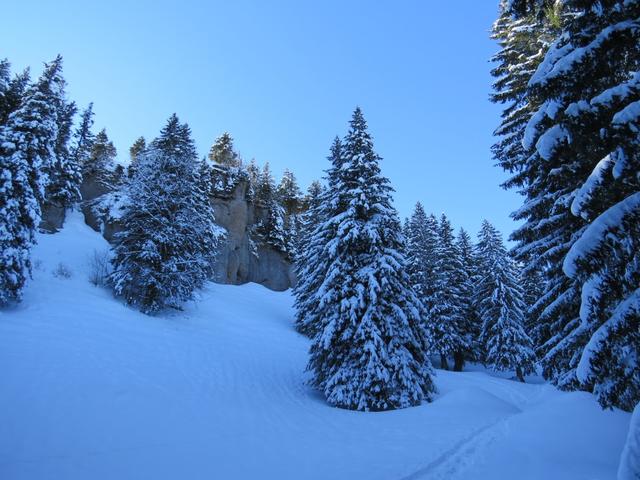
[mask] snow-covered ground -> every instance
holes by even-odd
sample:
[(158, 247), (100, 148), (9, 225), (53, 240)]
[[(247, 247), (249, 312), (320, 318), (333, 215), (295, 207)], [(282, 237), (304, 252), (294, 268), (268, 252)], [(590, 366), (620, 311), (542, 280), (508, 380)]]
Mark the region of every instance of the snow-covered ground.
[[(37, 267), (21, 306), (0, 315), (0, 479), (326, 479), (545, 479), (614, 479), (631, 415), (618, 411), (603, 411), (587, 393), (563, 393), (543, 383), (522, 384), (478, 371), (459, 373), (437, 371), (438, 397), (433, 403), (399, 411), (363, 414), (329, 407), (319, 394), (303, 385), (308, 341), (292, 329), (292, 299), (289, 293), (274, 293), (258, 285), (226, 286), (212, 284), (183, 312), (149, 318), (115, 301), (108, 291), (88, 283), (89, 259), (93, 251), (107, 249), (106, 241), (83, 224), (77, 212), (58, 235), (41, 236), (34, 254)], [(59, 275), (62, 263), (72, 276)]]

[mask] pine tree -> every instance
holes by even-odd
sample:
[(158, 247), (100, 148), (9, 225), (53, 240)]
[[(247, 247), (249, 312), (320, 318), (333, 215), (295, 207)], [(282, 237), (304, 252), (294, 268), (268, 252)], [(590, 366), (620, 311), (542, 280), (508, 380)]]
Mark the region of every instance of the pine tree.
[(454, 370), (461, 370), (466, 361), (478, 361), (482, 359), (482, 349), (479, 341), (481, 324), (477, 312), (476, 300), (474, 294), (475, 289), (478, 278), (478, 262), (475, 252), (475, 248), (469, 235), (465, 230), (461, 228), (457, 237), (457, 249), (459, 270), (456, 271), (459, 298), (458, 307), (458, 313), (459, 331), (464, 340), (465, 349), (454, 353)]
[(130, 158), (130, 162), (127, 168), (127, 175), (130, 179), (134, 176), (139, 156), (145, 152), (146, 148), (146, 141), (144, 137), (140, 135), (132, 145), (129, 150)]
[(99, 185), (110, 191), (115, 183), (114, 178), (115, 160), (117, 153), (116, 149), (106, 133), (106, 129), (102, 129), (94, 138), (90, 155), (87, 160), (83, 165), (83, 177), (86, 179), (91, 179)]
[(319, 331), (313, 340), (308, 368), (312, 373), (311, 384), (322, 391), (330, 404), (344, 408), (363, 410), (384, 410), (411, 406), (430, 399), (435, 389), (431, 376), (431, 368), (426, 354), (425, 335), (420, 322), (420, 301), (408, 286), (409, 278), (405, 272), (400, 221), (391, 203), (391, 188), (380, 172), (378, 155), (373, 151), (373, 143), (360, 108), (355, 110), (350, 130), (344, 142), (343, 163), (337, 183), (329, 186), (328, 202), (345, 206), (326, 221), (328, 231), (335, 232), (324, 246), (322, 254), (329, 259), (329, 269), (317, 294), (319, 299)]
[[(584, 227), (584, 221), (571, 215), (568, 206), (579, 184), (583, 168), (577, 158), (549, 159), (547, 153), (538, 150), (542, 134), (562, 105), (550, 99), (535, 87), (537, 72), (546, 69), (559, 38), (558, 30), (565, 21), (570, 21), (571, 14), (556, 9), (570, 10), (569, 2), (530, 2), (526, 0), (512, 0), (504, 3), (502, 15), (512, 32), (505, 41), (503, 49), (511, 49), (511, 54), (506, 54), (500, 59), (506, 82), (497, 88), (496, 95), (501, 96), (507, 103), (515, 122), (507, 129), (504, 123), (498, 131), (505, 146), (504, 150), (494, 150), (498, 163), (514, 175), (504, 186), (518, 188), (524, 199), (524, 205), (511, 215), (523, 224), (510, 236), (516, 243), (513, 255), (526, 271), (539, 271), (544, 273), (544, 290), (528, 311), (527, 323), (535, 326), (536, 351), (541, 360), (543, 375), (562, 389), (571, 389), (579, 387), (575, 372), (579, 358), (577, 345), (584, 341), (584, 335), (579, 333), (580, 286), (578, 282), (565, 276), (562, 270), (562, 260)], [(548, 50), (541, 63), (542, 53)]]
[(426, 327), (428, 334), (428, 341), (432, 354), (439, 354), (436, 345), (439, 332), (433, 320), (432, 312), (437, 308), (438, 258), (437, 252), (438, 244), (438, 226), (437, 221), (433, 215), (427, 216), (421, 203), (417, 202), (413, 212), (407, 223), (405, 248), (407, 263), (407, 270), (412, 288), (420, 300), (422, 305), (421, 318)]
[(519, 285), (519, 277), (515, 264), (508, 254), (500, 234), (486, 219), (482, 224), (478, 245), (481, 275), (476, 290), (476, 300), (482, 325), (481, 339), (486, 353), (485, 363), (494, 370), (513, 370), (520, 381), (524, 382), (524, 375), (535, 372), (535, 357), (531, 340), (524, 330), (523, 295)]
[(23, 287), (31, 271), (30, 251), (35, 241), (35, 232), (40, 221), (41, 209), (48, 180), (46, 174), (55, 158), (55, 147), (58, 134), (56, 105), (52, 104), (50, 100), (56, 88), (55, 82), (61, 66), (60, 62), (55, 61), (46, 65), (43, 73), (39, 80), (27, 90), (19, 108), (10, 114), (6, 125), (0, 126), (0, 306), (21, 299)]
[(179, 308), (183, 302), (192, 298), (194, 291), (202, 286), (212, 273), (218, 234), (213, 221), (213, 211), (208, 200), (206, 184), (209, 180), (198, 159), (188, 124), (181, 124), (174, 113), (148, 150), (139, 159), (139, 167), (129, 187), (130, 202), (123, 216), (124, 230), (117, 235), (113, 261), (114, 269), (110, 279), (116, 294), (146, 313), (153, 313), (166, 308)]
[(462, 267), (456, 246), (452, 228), (446, 215), (442, 214), (440, 221), (437, 227), (437, 238), (434, 294), (429, 314), (429, 319), (431, 326), (431, 337), (434, 349), (441, 356), (441, 365), (442, 369), (448, 369), (448, 358), (455, 355), (457, 359), (457, 368), (461, 370), (463, 353), (468, 350), (462, 329), (462, 320), (460, 305), (460, 292), (463, 280), (461, 273)]
[(527, 11), (522, 15), (514, 15), (511, 6), (514, 0), (501, 0), (499, 17), (493, 25), (491, 37), (499, 43), (500, 51), (491, 59), (495, 66), (491, 73), (495, 79), (491, 101), (504, 105), (501, 123), (494, 133), (498, 140), (492, 147), (492, 153), (497, 164), (512, 175), (502, 186), (506, 188), (521, 187), (527, 183), (527, 176), (524, 167), (531, 152), (523, 146), (523, 141), (525, 129), (537, 106), (527, 93), (527, 86), (532, 74), (543, 59), (546, 51), (558, 32), (557, 26), (558, 6), (549, 6), (545, 11), (546, 15), (540, 15)]
[(91, 102), (86, 109), (82, 113), (80, 117), (80, 122), (74, 133), (73, 144), (71, 151), (71, 155), (74, 162), (81, 167), (81, 172), (87, 162), (88, 162), (94, 147), (95, 137), (92, 131), (93, 123), (93, 105)]
[(320, 332), (320, 300), (317, 293), (325, 278), (329, 267), (329, 258), (325, 256), (323, 251), (329, 240), (335, 233), (333, 224), (328, 223), (328, 219), (337, 214), (344, 205), (334, 202), (335, 198), (330, 197), (330, 192), (337, 192), (339, 187), (338, 177), (343, 161), (341, 140), (336, 136), (332, 145), (328, 159), (331, 164), (326, 177), (328, 188), (322, 189), (319, 184), (308, 196), (308, 208), (303, 220), (303, 232), (295, 265), (298, 282), (292, 291), (295, 297), (295, 326), (297, 331), (312, 338)]
[[(561, 387), (592, 389), (602, 405), (631, 409), (640, 398), (640, 368), (637, 360), (640, 355), (638, 281), (640, 277), (637, 255), (640, 235), (637, 227), (640, 216), (638, 196), (638, 104), (640, 58), (638, 18), (640, 14), (640, 2), (619, 0), (604, 2), (571, 0), (564, 3), (567, 13), (561, 23), (562, 31), (529, 81), (527, 95), (539, 107), (529, 121), (523, 139), (524, 147), (533, 151), (527, 162), (527, 202), (520, 216), (528, 221), (519, 235), (519, 250), (536, 259), (545, 275), (545, 294), (533, 308), (542, 312), (535, 323), (544, 326), (535, 335), (549, 338), (541, 348), (543, 372)], [(516, 1), (512, 6), (517, 16), (524, 11), (536, 13), (536, 5)]]
[(80, 199), (80, 185), (82, 181), (82, 166), (71, 153), (70, 146), (74, 117), (77, 111), (76, 103), (67, 101), (65, 89), (67, 83), (62, 77), (60, 72), (56, 81), (57, 87), (50, 101), (56, 106), (58, 133), (54, 150), (55, 154), (55, 159), (49, 172), (49, 181), (45, 197), (46, 206), (53, 206), (67, 209)]
[(18, 109), (22, 102), (30, 81), (30, 73), (29, 69), (25, 69), (22, 73), (16, 75), (11, 80), (10, 63), (7, 59), (0, 61), (0, 125), (6, 125), (10, 114)]
[(581, 184), (571, 197), (570, 210), (575, 217), (587, 222), (587, 227), (578, 234), (564, 260), (564, 272), (581, 286), (580, 324), (573, 334), (575, 349), (581, 354), (575, 373), (582, 387), (593, 391), (603, 407), (618, 407), (630, 411), (640, 400), (640, 254), (640, 136), (640, 8), (640, 1), (571, 2), (577, 14), (566, 26), (562, 36), (549, 52), (548, 60), (533, 78), (532, 89), (559, 111), (552, 117), (546, 112), (546, 129), (542, 132), (536, 145), (539, 155), (547, 161), (578, 164), (575, 171)]
[(301, 227), (301, 220), (300, 216), (303, 208), (303, 196), (294, 174), (286, 169), (276, 191), (278, 201), (284, 212), (284, 227), (285, 237), (288, 241), (290, 256), (295, 259), (298, 246)]
[(212, 163), (228, 167), (238, 167), (242, 164), (239, 155), (235, 152), (233, 144), (233, 139), (228, 132), (224, 132), (221, 136), (217, 138), (215, 142), (212, 146), (209, 153), (209, 158)]
[(288, 238), (285, 223), (285, 212), (278, 200), (275, 182), (270, 170), (269, 163), (267, 162), (260, 173), (256, 190), (255, 199), (256, 203), (262, 210), (262, 217), (256, 226), (255, 230), (263, 242), (280, 252), (290, 256), (293, 253), (291, 249), (290, 238)]

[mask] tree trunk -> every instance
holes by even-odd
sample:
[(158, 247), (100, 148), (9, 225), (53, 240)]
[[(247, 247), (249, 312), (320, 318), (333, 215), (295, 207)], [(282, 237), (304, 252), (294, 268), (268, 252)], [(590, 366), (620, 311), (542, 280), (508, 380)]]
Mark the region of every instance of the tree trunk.
[(454, 359), (454, 365), (453, 370), (458, 372), (462, 371), (465, 363), (464, 356), (465, 355), (461, 352), (455, 352), (453, 357)]
[(442, 355), (441, 353), (441, 368), (444, 370), (449, 370), (448, 361), (446, 355)]
[(519, 381), (523, 383), (525, 383), (525, 380), (522, 371), (523, 370), (519, 367), (517, 367), (516, 370), (516, 375)]

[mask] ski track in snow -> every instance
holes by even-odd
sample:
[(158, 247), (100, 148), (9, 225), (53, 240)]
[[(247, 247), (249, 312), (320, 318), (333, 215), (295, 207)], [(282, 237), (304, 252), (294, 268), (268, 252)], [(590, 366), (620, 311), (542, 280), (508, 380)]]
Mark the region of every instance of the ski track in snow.
[[(308, 341), (292, 330), (292, 299), (289, 293), (274, 293), (254, 284), (240, 287), (209, 284), (183, 311), (147, 318), (113, 299), (108, 291), (88, 284), (86, 263), (93, 249), (104, 249), (108, 245), (74, 213), (62, 233), (41, 237), (33, 256), (40, 261), (21, 305), (0, 315), (0, 479), (172, 479), (229, 478), (353, 480), (488, 479), (614, 479), (617, 461), (625, 438), (630, 415), (617, 411), (603, 413), (589, 394), (559, 392), (545, 384), (523, 384), (477, 371), (458, 373), (437, 371), (436, 383), (440, 392), (432, 404), (392, 412), (364, 413), (334, 409), (304, 383)], [(51, 273), (60, 262), (71, 268), (71, 279), (54, 278)]]

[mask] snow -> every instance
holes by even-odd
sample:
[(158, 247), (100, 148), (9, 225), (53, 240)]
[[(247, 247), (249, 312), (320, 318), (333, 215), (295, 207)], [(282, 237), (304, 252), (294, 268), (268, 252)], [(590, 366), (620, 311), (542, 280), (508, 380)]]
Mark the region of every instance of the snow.
[(640, 403), (634, 410), (629, 430), (627, 442), (624, 448), (621, 459), (620, 466), (618, 472), (618, 480), (638, 480), (640, 477)]
[[(88, 262), (93, 251), (108, 248), (104, 239), (83, 224), (80, 214), (74, 213), (58, 235), (40, 235), (34, 253), (36, 269), (20, 306), (0, 312), (0, 479), (209, 479), (475, 479), (614, 479), (631, 417), (620, 410), (602, 411), (592, 395), (581, 392), (565, 393), (543, 383), (521, 383), (490, 375), (477, 366), (464, 373), (438, 371), (436, 381), (439, 393), (434, 402), (417, 407), (382, 413), (362, 413), (331, 408), (319, 394), (304, 385), (308, 340), (294, 330), (291, 293), (275, 293), (257, 285), (232, 286), (208, 284), (197, 302), (188, 304), (183, 311), (149, 318), (122, 305), (108, 291), (89, 284)], [(52, 275), (61, 263), (72, 273), (70, 279)]]
[(572, 245), (563, 262), (563, 270), (566, 275), (572, 278), (577, 274), (577, 263), (602, 245), (608, 234), (619, 227), (626, 216), (640, 208), (640, 192), (630, 195), (626, 198), (608, 209), (595, 219), (585, 230), (577, 241)]

